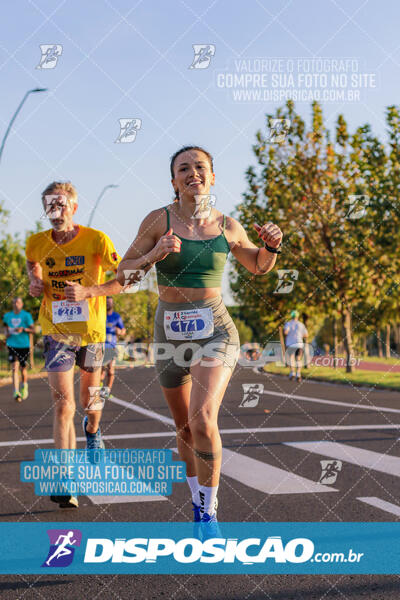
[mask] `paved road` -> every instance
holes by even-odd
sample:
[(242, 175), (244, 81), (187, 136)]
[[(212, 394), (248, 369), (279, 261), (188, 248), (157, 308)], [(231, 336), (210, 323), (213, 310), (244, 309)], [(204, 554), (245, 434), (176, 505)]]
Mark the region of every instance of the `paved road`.
[[(247, 369), (236, 369), (219, 415), (224, 449), (224, 461), (219, 497), (219, 520), (225, 521), (398, 521), (400, 512), (400, 481), (398, 429), (400, 425), (400, 394), (389, 391), (377, 391), (311, 382), (297, 384), (282, 377), (256, 373)], [(0, 576), (0, 598), (21, 599), (39, 599), (84, 598), (134, 600), (158, 598), (189, 599), (314, 600), (336, 598), (356, 600), (364, 598), (396, 600), (400, 597), (400, 578), (396, 576), (246, 576), (192, 576), (52, 576), (47, 574), (38, 576)], [(12, 400), (10, 385), (1, 389), (0, 424), (0, 468), (1, 498), (0, 519), (4, 521), (182, 521), (191, 519), (191, 507), (186, 484), (175, 484), (172, 496), (163, 501), (151, 499), (120, 502), (108, 497), (99, 504), (98, 499), (81, 497), (79, 510), (61, 511), (46, 498), (34, 496), (32, 484), (21, 484), (19, 480), (19, 463), (23, 460), (32, 460), (35, 448), (51, 448), (51, 408), (47, 382), (39, 379), (31, 382), (29, 400), (19, 405)], [(107, 446), (115, 448), (174, 448), (175, 441), (169, 413), (165, 405), (152, 368), (139, 368), (119, 371), (114, 389), (115, 398), (106, 405), (101, 426)], [(342, 469), (333, 485), (320, 485), (321, 459), (342, 460)], [(261, 384), (264, 390), (245, 407), (242, 384)], [(79, 409), (75, 420), (79, 436), (82, 413)]]

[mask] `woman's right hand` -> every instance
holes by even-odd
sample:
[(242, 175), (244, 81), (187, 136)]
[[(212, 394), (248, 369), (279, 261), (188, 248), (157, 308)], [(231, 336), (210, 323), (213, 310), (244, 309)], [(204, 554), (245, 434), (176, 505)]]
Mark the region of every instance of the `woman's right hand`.
[(173, 234), (173, 230), (171, 227), (159, 240), (151, 252), (152, 258), (156, 263), (166, 258), (167, 254), (174, 252), (179, 253), (181, 249), (181, 240), (177, 236)]

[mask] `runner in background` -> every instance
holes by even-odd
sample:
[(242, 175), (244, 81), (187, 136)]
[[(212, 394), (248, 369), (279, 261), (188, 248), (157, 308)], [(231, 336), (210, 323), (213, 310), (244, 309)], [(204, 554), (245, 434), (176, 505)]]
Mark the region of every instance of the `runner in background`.
[(308, 331), (303, 323), (299, 321), (299, 313), (297, 310), (293, 310), (289, 315), (293, 318), (285, 324), (283, 332), (286, 337), (286, 346), (289, 357), (290, 372), (289, 379), (296, 377), (297, 381), (301, 383), (301, 370), (304, 347), (304, 339), (307, 339), (308, 335)]
[[(53, 228), (35, 234), (28, 238), (26, 248), (27, 266), (30, 283), (30, 294), (35, 297), (43, 295), (39, 316), (39, 320), (44, 338), (45, 367), (48, 373), (48, 379), (54, 404), (54, 423), (53, 432), (56, 449), (76, 449), (76, 439), (74, 420), (75, 409), (74, 388), (74, 364), (80, 367), (80, 403), (86, 414), (83, 420), (83, 427), (89, 450), (104, 448), (99, 425), (101, 417), (102, 403), (97, 401), (98, 394), (90, 395), (90, 388), (99, 390), (101, 369), (104, 350), (106, 315), (106, 295), (119, 294), (122, 288), (115, 278), (104, 283), (106, 271), (116, 270), (120, 259), (110, 239), (103, 232), (73, 223), (78, 206), (76, 189), (71, 183), (53, 182), (42, 192), (42, 200), (45, 212)], [(73, 495), (51, 496), (51, 500), (58, 502), (61, 507), (77, 507), (79, 502)]]
[(105, 351), (101, 375), (101, 381), (102, 385), (101, 396), (105, 399), (110, 397), (115, 375), (115, 365), (117, 354), (117, 348), (116, 348), (118, 337), (122, 337), (126, 335), (126, 331), (121, 316), (116, 312), (113, 309), (114, 302), (112, 297), (107, 297), (106, 302), (107, 313), (106, 324), (106, 332)]
[[(14, 399), (18, 402), (28, 399), (28, 382), (27, 363), (29, 359), (30, 351), (30, 333), (34, 333), (34, 322), (30, 313), (23, 310), (23, 301), (21, 297), (17, 297), (13, 299), (13, 311), (5, 313), (3, 317), (3, 321), (5, 328), (6, 343), (8, 351), (8, 359), (12, 366), (12, 378), (14, 389)], [(22, 382), (20, 387), (19, 368), (21, 369), (21, 374)]]

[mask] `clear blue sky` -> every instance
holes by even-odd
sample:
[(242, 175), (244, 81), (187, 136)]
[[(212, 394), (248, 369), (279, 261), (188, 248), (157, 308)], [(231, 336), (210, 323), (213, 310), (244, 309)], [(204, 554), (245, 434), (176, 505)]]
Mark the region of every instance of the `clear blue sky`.
[[(30, 95), (8, 139), (0, 168), (0, 198), (11, 213), (9, 231), (25, 233), (41, 215), (40, 193), (51, 180), (70, 180), (77, 186), (80, 202), (77, 221), (86, 224), (96, 198), (105, 184), (119, 184), (119, 189), (108, 191), (97, 212), (93, 225), (109, 234), (120, 253), (124, 252), (133, 238), (140, 222), (148, 211), (168, 203), (172, 197), (169, 172), (169, 156), (182, 145), (189, 143), (204, 145), (215, 157), (217, 207), (228, 215), (240, 200), (245, 188), (244, 171), (253, 161), (251, 148), (256, 130), (266, 130), (265, 115), (283, 103), (271, 100), (239, 102), (233, 99), (232, 91), (217, 86), (220, 73), (238, 73), (238, 61), (282, 57), (287, 76), (287, 59), (293, 60), (294, 74), (298, 76), (300, 60), (316, 58), (340, 59), (353, 58), (358, 60), (358, 72), (376, 74), (376, 87), (361, 90), (360, 101), (341, 100), (321, 103), (332, 126), (339, 111), (344, 114), (352, 129), (368, 121), (378, 135), (385, 137), (384, 109), (399, 101), (400, 62), (400, 42), (398, 31), (400, 3), (393, 0), (313, 0), (232, 2), (228, 0), (182, 1), (143, 0), (21, 1), (3, 5), (0, 42), (0, 138), (25, 91), (36, 86), (49, 87), (48, 93)], [(143, 123), (134, 143), (116, 144), (120, 118), (139, 118)], [(60, 44), (64, 48), (54, 69), (36, 69), (41, 57), (39, 44)], [(215, 44), (215, 53), (207, 69), (190, 69), (194, 54), (192, 44)], [(310, 114), (310, 102), (297, 102), (296, 107), (305, 118)]]

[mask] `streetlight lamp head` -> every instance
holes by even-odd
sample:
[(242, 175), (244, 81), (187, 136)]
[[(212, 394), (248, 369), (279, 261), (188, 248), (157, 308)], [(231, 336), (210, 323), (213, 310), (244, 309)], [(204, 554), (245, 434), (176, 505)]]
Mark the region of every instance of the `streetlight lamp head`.
[(47, 88), (34, 88), (27, 91), (23, 97), (15, 112), (12, 117), (8, 126), (5, 133), (0, 146), (0, 161), (3, 154), (4, 146), (12, 126), (18, 114), (22, 108), (25, 102), (31, 93), (42, 92), (47, 91)]

